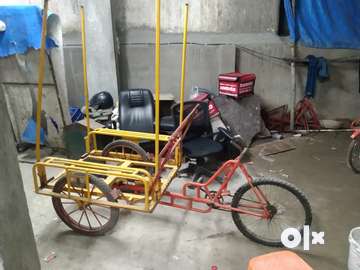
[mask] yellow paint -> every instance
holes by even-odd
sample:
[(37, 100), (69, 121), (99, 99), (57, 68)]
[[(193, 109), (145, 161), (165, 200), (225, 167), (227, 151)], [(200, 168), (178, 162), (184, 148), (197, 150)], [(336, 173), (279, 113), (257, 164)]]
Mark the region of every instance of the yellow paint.
[[(159, 188), (160, 186), (159, 194), (154, 190), (149, 190), (153, 180), (151, 175), (146, 170), (137, 168), (149, 166), (155, 167), (154, 163), (148, 162), (134, 161), (115, 159), (104, 157), (99, 157), (96, 163), (82, 160), (71, 160), (53, 157), (49, 157), (35, 164), (33, 168), (34, 184), (36, 193), (44, 195), (71, 199), (76, 201), (102, 205), (110, 207), (123, 208), (145, 212), (152, 212), (160, 200), (162, 195), (166, 188), (175, 177), (177, 170), (177, 166), (173, 165), (166, 165), (168, 173), (161, 178)], [(105, 178), (105, 182), (109, 185), (117, 181), (134, 181), (139, 185), (144, 186), (144, 194), (139, 194), (123, 193), (118, 203), (113, 203), (106, 201), (100, 202), (93, 198), (90, 198), (89, 193), (89, 175), (101, 175)], [(55, 168), (65, 170), (53, 179), (49, 179), (46, 186), (40, 188), (36, 172), (38, 166), (42, 166), (48, 168)], [(88, 195), (81, 198), (74, 188), (71, 188), (70, 179), (72, 174), (83, 174), (86, 180), (86, 190), (84, 190)], [(67, 194), (60, 194), (52, 192), (53, 184), (64, 177), (67, 177)], [(110, 161), (123, 163), (120, 165), (111, 165), (97, 162)], [(128, 205), (137, 203), (141, 205)]]
[[(184, 118), (184, 98), (185, 92), (184, 88), (185, 88), (186, 67), (187, 46), (187, 42), (188, 24), (188, 16), (189, 6), (186, 2), (185, 6), (184, 23), (183, 43), (182, 54), (182, 63), (181, 76), (180, 97), (180, 119), (179, 123), (183, 123), (182, 122)], [(175, 152), (178, 162), (178, 166), (181, 166), (182, 156), (181, 145), (178, 149), (177, 147), (176, 154)]]
[[(48, 0), (44, 0), (44, 7), (43, 24), (39, 66), (37, 120), (36, 156), (37, 161), (33, 168), (33, 179), (36, 193), (49, 196), (72, 199), (80, 204), (85, 203), (97, 204), (109, 207), (123, 208), (145, 212), (152, 212), (160, 200), (166, 189), (174, 178), (181, 163), (178, 146), (176, 150), (175, 160), (170, 160), (166, 165), (161, 177), (156, 178), (143, 168), (152, 167), (157, 173), (159, 169), (159, 141), (167, 142), (171, 137), (159, 134), (160, 124), (160, 35), (160, 0), (155, 0), (156, 6), (156, 49), (155, 72), (155, 134), (147, 133), (107, 129), (97, 129), (90, 132), (88, 80), (87, 82), (85, 19), (84, 6), (80, 7), (82, 39), (82, 52), (84, 80), (84, 92), (86, 111), (87, 136), (85, 137), (86, 145), (86, 152), (80, 160), (74, 160), (52, 157), (48, 157), (41, 160), (40, 153), (40, 136), (43, 83), (44, 79), (46, 24), (46, 16), (48, 8)], [(113, 157), (103, 157), (97, 148), (96, 135), (103, 135), (125, 139), (132, 141), (148, 140), (155, 141), (155, 159), (149, 162), (140, 161), (137, 155), (131, 156), (130, 160), (126, 160), (117, 155)], [(126, 203), (93, 200), (90, 196), (89, 175), (100, 175), (105, 178), (105, 182), (109, 185), (116, 182), (124, 182), (129, 181), (144, 187), (144, 194), (122, 193), (120, 200)], [(185, 9), (181, 89), (181, 122), (183, 119), (183, 111), (186, 57), (187, 37), (188, 4)], [(86, 183), (86, 196), (80, 197), (77, 190), (71, 187), (71, 178), (75, 173), (84, 175)], [(60, 194), (52, 192), (55, 183), (64, 177), (67, 181), (67, 194)], [(45, 171), (50, 168), (63, 170), (57, 177), (47, 179)], [(89, 148), (91, 141), (94, 149)], [(95, 194), (101, 192), (96, 189)]]
[(87, 137), (85, 140), (86, 148), (86, 152), (89, 153), (90, 151), (90, 136), (89, 138), (90, 130), (90, 126), (89, 105), (89, 97), (88, 86), (87, 73), (86, 42), (85, 21), (85, 17), (84, 6), (80, 7), (81, 20), (81, 24), (82, 44), (82, 52), (83, 72), (84, 89), (85, 107), (86, 126), (87, 130)]
[[(90, 135), (93, 136), (100, 135), (104, 135), (120, 137), (131, 140), (131, 141), (136, 140), (148, 140), (155, 141), (156, 139), (156, 135), (152, 133), (147, 133), (130, 131), (122, 130), (116, 130), (112, 129), (100, 128), (101, 129), (96, 129), (90, 132)], [(162, 141), (166, 142), (169, 140), (170, 136), (166, 135), (160, 135), (159, 133), (159, 140)]]
[(189, 5), (185, 3), (184, 25), (183, 43), (182, 56), (182, 61), (181, 78), (180, 97), (180, 123), (183, 121), (184, 117), (184, 93), (186, 70), (187, 41), (188, 21), (188, 15)]
[(160, 103), (160, 49), (160, 26), (161, 28), (160, 21), (161, 16), (160, 11), (160, 0), (155, 0), (156, 8), (155, 6), (156, 14), (156, 39), (155, 66), (155, 174), (157, 174), (159, 170), (159, 140), (160, 110)]
[[(43, 12), (42, 19), (42, 27), (41, 42), (41, 46), (39, 56), (39, 63), (38, 70), (39, 68), (38, 81), (37, 106), (36, 119), (36, 161), (40, 162), (41, 158), (40, 146), (41, 140), (40, 141), (41, 130), (41, 119), (42, 105), (43, 85), (45, 73), (45, 56), (46, 44), (47, 24), (48, 4), (48, 0), (44, 0)], [(46, 178), (45, 169), (39, 166), (37, 172), (42, 182), (44, 182)]]
[(39, 57), (39, 64), (38, 85), (37, 102), (36, 125), (36, 161), (40, 161), (41, 157), (40, 152), (40, 140), (41, 122), (42, 100), (43, 88), (43, 84), (45, 72), (45, 56), (46, 44), (47, 22), (48, 4), (48, 0), (45, 0), (44, 3), (42, 21), (42, 26), (41, 45)]

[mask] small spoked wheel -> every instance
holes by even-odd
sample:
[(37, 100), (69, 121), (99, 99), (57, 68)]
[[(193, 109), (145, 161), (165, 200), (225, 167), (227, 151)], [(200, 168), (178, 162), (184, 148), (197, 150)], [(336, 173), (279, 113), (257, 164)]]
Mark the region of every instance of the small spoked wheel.
[(356, 137), (358, 138), (353, 139), (349, 146), (347, 157), (348, 166), (356, 173), (360, 173), (360, 137)]
[(114, 155), (123, 159), (132, 160), (136, 160), (148, 162), (149, 158), (146, 152), (142, 147), (137, 144), (130, 141), (124, 140), (116, 140), (106, 145), (102, 152), (102, 155), (106, 157), (112, 157), (112, 155)]
[[(115, 140), (107, 145), (103, 150), (102, 152), (102, 156), (107, 157), (112, 157), (119, 158), (127, 160), (141, 161), (146, 162), (150, 162), (150, 158), (146, 152), (142, 147), (135, 143), (131, 141), (123, 140)], [(154, 172), (154, 168), (150, 166), (149, 167), (145, 166), (142, 168), (146, 170), (151, 174), (155, 173)], [(139, 167), (140, 169), (140, 166), (136, 166)]]
[[(103, 235), (112, 229), (116, 224), (119, 218), (119, 208), (110, 207), (62, 198), (52, 197), (52, 202), (55, 210), (60, 219), (68, 226), (75, 231), (86, 235), (93, 236)], [(89, 190), (87, 190), (84, 179), (71, 180), (71, 187), (69, 188), (65, 177), (57, 181), (52, 192), (68, 195), (68, 190), (70, 188), (72, 196), (87, 197), (89, 193), (92, 200), (116, 202), (112, 195), (109, 186), (102, 180), (94, 176), (89, 176)]]
[[(310, 205), (304, 194), (297, 188), (293, 185), (284, 181), (265, 178), (253, 180), (253, 185), (264, 194), (268, 202), (267, 208), (269, 215), (268, 217), (261, 217), (232, 211), (232, 215), (234, 222), (239, 230), (248, 238), (258, 243), (269, 246), (276, 247), (282, 247), (281, 239), (281, 235), (284, 230), (290, 228), (295, 228), (302, 232), (304, 225), (311, 225), (312, 219), (312, 214)], [(232, 207), (262, 215), (265, 211), (253, 208), (259, 201), (254, 191), (249, 184), (245, 184), (238, 189), (233, 198), (232, 203)]]

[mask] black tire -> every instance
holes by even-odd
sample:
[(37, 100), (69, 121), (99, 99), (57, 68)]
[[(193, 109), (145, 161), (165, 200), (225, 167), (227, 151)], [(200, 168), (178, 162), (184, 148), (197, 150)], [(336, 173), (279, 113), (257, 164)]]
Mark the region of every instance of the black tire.
[[(140, 159), (136, 159), (139, 161), (150, 162), (150, 158), (146, 152), (142, 147), (135, 143), (131, 141), (123, 140), (115, 140), (107, 145), (103, 150), (101, 155), (106, 157), (110, 156), (110, 152), (117, 152), (117, 150), (122, 149), (124, 153), (128, 153), (128, 157), (127, 158), (127, 154), (124, 154), (124, 159), (131, 160), (131, 159), (130, 155), (134, 155), (135, 154), (139, 155)], [(145, 166), (143, 169), (147, 170), (150, 174), (153, 174), (155, 170), (151, 167)]]
[[(61, 220), (69, 227), (73, 230), (79, 233), (90, 236), (96, 236), (103, 235), (111, 230), (117, 224), (119, 217), (119, 209), (112, 207), (101, 207), (110, 213), (108, 217), (93, 210), (95, 207), (99, 208), (99, 206), (89, 204), (84, 207), (80, 207), (77, 203), (72, 200), (63, 199), (55, 197), (52, 197), (52, 201), (55, 211)], [(111, 196), (111, 191), (108, 185), (102, 180), (94, 176), (90, 176), (90, 184), (92, 184), (94, 188), (92, 190), (96, 188), (102, 192), (104, 198), (111, 202), (115, 202), (118, 201)], [(62, 193), (66, 187), (67, 182), (65, 177), (56, 182), (52, 192), (58, 193)], [(71, 204), (78, 208), (78, 210), (73, 211), (72, 210), (70, 214), (63, 206), (67, 204)], [(90, 213), (92, 213), (93, 220), (95, 220), (101, 225), (97, 227), (92, 227), (90, 223)], [(71, 215), (78, 211), (82, 211), (80, 220), (77, 222)], [(79, 183), (73, 183), (74, 187), (84, 187), (85, 185), (83, 181)], [(89, 225), (89, 226), (81, 224), (81, 220), (84, 215)], [(99, 219), (105, 220), (106, 221), (103, 225)], [(63, 202), (63, 200), (67, 200), (67, 202)]]
[(137, 144), (134, 143), (130, 141), (124, 140), (116, 140), (106, 145), (102, 152), (102, 156), (109, 156), (110, 152), (116, 151), (116, 149), (126, 148), (127, 149), (137, 154), (141, 157), (142, 161), (149, 162), (150, 160), (145, 150)]
[[(263, 235), (255, 234), (254, 229), (253, 220), (260, 222), (266, 221), (268, 230), (270, 230), (270, 224), (277, 214), (278, 209), (285, 207), (279, 203), (285, 203), (288, 207), (289, 202), (279, 202), (272, 201), (269, 195), (266, 191), (269, 186), (275, 187), (281, 190), (289, 192), (288, 195), (292, 195), (294, 201), (296, 199), (301, 206), (301, 212), (304, 211), (304, 216), (300, 218), (302, 223), (292, 227), (298, 228), (301, 232), (304, 225), (311, 225), (312, 217), (311, 207), (305, 195), (295, 186), (285, 181), (266, 178), (262, 178), (253, 180), (253, 185), (262, 191), (269, 200), (269, 207), (275, 207), (276, 212), (271, 220), (264, 219), (239, 213), (235, 211), (232, 211), (232, 217), (235, 224), (240, 231), (248, 238), (256, 242), (267, 246), (276, 247), (283, 247), (281, 240), (281, 231), (279, 231), (273, 239), (267, 238), (268, 232)], [(235, 194), (232, 201), (232, 207), (237, 208), (242, 198), (245, 202), (252, 201), (245, 198), (245, 194), (253, 195), (250, 185), (247, 183), (240, 187)], [(245, 221), (247, 218), (252, 220), (253, 224), (247, 226)], [(293, 225), (287, 223), (286, 226)], [(290, 213), (294, 211), (287, 211)]]
[(360, 137), (356, 137), (358, 138), (353, 139), (349, 146), (347, 154), (347, 163), (350, 168), (356, 173), (359, 174), (360, 172)]

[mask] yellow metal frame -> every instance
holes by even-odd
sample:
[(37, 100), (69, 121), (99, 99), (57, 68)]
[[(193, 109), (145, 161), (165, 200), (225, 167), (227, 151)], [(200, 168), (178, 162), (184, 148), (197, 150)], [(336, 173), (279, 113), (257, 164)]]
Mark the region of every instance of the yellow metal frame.
[(37, 122), (36, 129), (36, 161), (39, 162), (41, 158), (40, 147), (41, 118), (42, 106), (43, 85), (45, 73), (45, 50), (46, 42), (47, 22), (48, 4), (48, 0), (44, 0), (43, 14), (42, 21), (42, 35), (40, 53), (39, 57), (39, 61), (38, 88), (37, 103), (36, 124)]
[[(176, 174), (181, 162), (180, 148), (178, 148), (174, 157), (165, 166), (160, 178), (155, 177), (159, 170), (159, 154), (160, 142), (169, 142), (170, 136), (159, 134), (160, 118), (159, 102), (160, 94), (160, 0), (155, 0), (156, 20), (156, 38), (155, 49), (156, 53), (155, 70), (155, 134), (129, 131), (105, 129), (90, 130), (88, 81), (87, 81), (86, 58), (85, 12), (83, 6), (80, 7), (82, 38), (82, 51), (84, 79), (84, 95), (85, 99), (87, 134), (85, 138), (86, 148), (86, 153), (80, 160), (74, 160), (52, 157), (48, 157), (41, 160), (40, 151), (40, 138), (43, 85), (45, 69), (45, 45), (47, 26), (48, 0), (44, 0), (44, 8), (42, 22), (42, 32), (39, 62), (38, 93), (36, 139), (36, 162), (33, 168), (34, 187), (37, 194), (70, 199), (77, 201), (119, 208), (123, 208), (145, 212), (153, 212), (161, 197)], [(141, 140), (150, 140), (155, 141), (155, 156), (153, 162), (138, 161), (136, 156), (130, 158), (132, 160), (124, 159), (120, 156), (110, 157), (103, 157), (97, 146), (96, 139), (97, 135), (103, 135), (125, 139), (137, 142)], [(143, 194), (121, 193), (118, 202), (113, 202), (90, 199), (89, 181), (91, 175), (99, 175), (103, 177), (105, 182), (110, 185), (116, 183), (131, 182), (143, 187)], [(183, 48), (181, 76), (180, 97), (181, 108), (180, 123), (183, 119), (183, 111), (187, 39), (188, 7), (187, 3), (185, 6)], [(71, 177), (84, 177), (86, 188), (84, 197), (79, 196), (76, 188), (71, 187)], [(67, 194), (60, 194), (52, 191), (55, 183), (65, 176), (67, 180)], [(49, 169), (62, 171), (57, 176), (47, 179), (45, 172)], [(153, 167), (156, 173), (152, 176), (145, 168)], [(95, 193), (100, 191), (95, 189)]]
[[(85, 159), (73, 160), (51, 157), (46, 158), (34, 165), (33, 170), (35, 192), (42, 195), (51, 196), (79, 201), (106, 206), (120, 208), (124, 208), (144, 212), (152, 212), (159, 201), (154, 199), (162, 195), (175, 176), (177, 171), (177, 165), (165, 165), (166, 173), (161, 180), (161, 187), (159, 196), (156, 191), (150, 189), (153, 179), (147, 170), (138, 168), (138, 166), (142, 166), (155, 167), (154, 163), (103, 157), (89, 155)], [(85, 197), (80, 197), (77, 192), (70, 191), (66, 194), (61, 194), (52, 192), (52, 188), (57, 181), (65, 177), (70, 178), (72, 174), (82, 174), (85, 179), (86, 186), (89, 184), (89, 175), (96, 175), (106, 176), (104, 181), (110, 185), (116, 182), (129, 181), (134, 181), (144, 187), (144, 194), (122, 193), (117, 202), (90, 200)], [(37, 172), (39, 167), (50, 169), (62, 169), (63, 171), (57, 176), (48, 180), (45, 186), (41, 186), (41, 182), (37, 179)], [(100, 161), (111, 161), (113, 165), (97, 163)], [(71, 186), (69, 182), (67, 186)]]
[[(183, 38), (182, 59), (181, 77), (180, 88), (180, 124), (181, 124), (184, 118), (184, 106), (185, 84), (186, 66), (187, 46), (188, 21), (188, 16), (189, 6), (186, 2), (185, 6), (184, 19), (184, 31)], [(178, 166), (182, 166), (181, 165), (182, 158), (181, 145), (176, 149), (181, 149), (177, 151), (176, 152), (176, 159)]]
[(157, 174), (159, 169), (159, 146), (160, 114), (160, 28), (161, 30), (160, 21), (160, 17), (161, 19), (160, 12), (161, 8), (160, 4), (160, 0), (156, 0), (155, 3), (156, 3), (155, 7), (156, 13), (156, 31), (155, 54), (155, 174)]
[[(135, 131), (116, 130), (103, 128), (99, 128), (92, 131), (90, 131), (89, 135), (85, 139), (89, 145), (91, 141), (91, 147), (88, 153), (98, 155), (102, 155), (102, 150), (98, 146), (97, 140), (97, 136), (105, 136), (122, 139), (131, 141), (137, 143), (142, 140), (151, 141), (156, 141), (156, 137), (154, 133), (134, 132)], [(178, 167), (181, 163), (180, 156), (179, 157), (176, 153), (173, 158), (169, 160), (169, 164), (176, 164)], [(159, 142), (165, 143), (169, 141), (170, 137), (169, 135), (163, 135), (159, 134)]]
[[(90, 125), (89, 104), (89, 94), (88, 90), (87, 69), (87, 63), (86, 42), (86, 38), (85, 21), (85, 17), (84, 6), (81, 6), (80, 9), (81, 18), (82, 48), (83, 69), (84, 92), (85, 102), (85, 115), (86, 121), (87, 137), (89, 137), (90, 129)], [(85, 140), (86, 150), (87, 153), (91, 152), (90, 151), (90, 142), (89, 140)]]
[(185, 84), (186, 59), (187, 53), (187, 42), (188, 22), (188, 15), (189, 5), (185, 3), (184, 23), (183, 45), (182, 54), (182, 64), (181, 77), (180, 96), (180, 123), (183, 121), (184, 117), (184, 96), (185, 90), (184, 92)]

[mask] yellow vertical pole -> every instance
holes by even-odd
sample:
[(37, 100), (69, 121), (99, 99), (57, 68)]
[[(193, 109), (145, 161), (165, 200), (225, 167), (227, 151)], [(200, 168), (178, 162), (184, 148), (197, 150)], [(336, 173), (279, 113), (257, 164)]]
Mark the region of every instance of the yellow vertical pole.
[(189, 6), (187, 2), (185, 5), (184, 24), (183, 42), (182, 55), (182, 71), (181, 78), (180, 97), (180, 124), (183, 120), (184, 116), (184, 98), (185, 78), (186, 64), (187, 46), (187, 42), (188, 22), (188, 12)]
[[(184, 21), (183, 30), (184, 31), (183, 36), (182, 60), (181, 78), (180, 89), (180, 115), (179, 123), (180, 125), (183, 120), (184, 116), (184, 98), (185, 92), (184, 88), (185, 88), (186, 67), (187, 47), (187, 42), (188, 22), (188, 15), (189, 5), (187, 2), (185, 5)], [(180, 145), (176, 151), (177, 163), (178, 166), (181, 166), (182, 154), (181, 150), (181, 146)]]
[[(37, 102), (36, 125), (36, 159), (38, 163), (41, 159), (40, 146), (40, 141), (41, 123), (42, 101), (43, 90), (43, 86), (45, 71), (45, 58), (46, 42), (47, 22), (48, 4), (48, 0), (44, 0), (43, 12), (42, 19), (42, 26), (41, 45), (39, 58), (38, 75), (38, 85)], [(39, 170), (39, 175), (42, 176), (42, 174)]]
[(159, 131), (160, 113), (159, 109), (160, 105), (160, 26), (161, 28), (160, 21), (160, 0), (155, 0), (156, 6), (155, 8), (156, 12), (156, 31), (155, 54), (155, 107), (155, 174), (157, 174), (159, 170)]
[(85, 141), (86, 147), (86, 152), (89, 153), (90, 151), (90, 135), (89, 137), (90, 130), (90, 126), (89, 105), (89, 96), (88, 87), (87, 72), (86, 43), (85, 21), (85, 19), (84, 6), (82, 5), (80, 8), (81, 20), (81, 24), (82, 44), (82, 52), (83, 72), (84, 91), (85, 105), (85, 112), (86, 122), (87, 136)]

